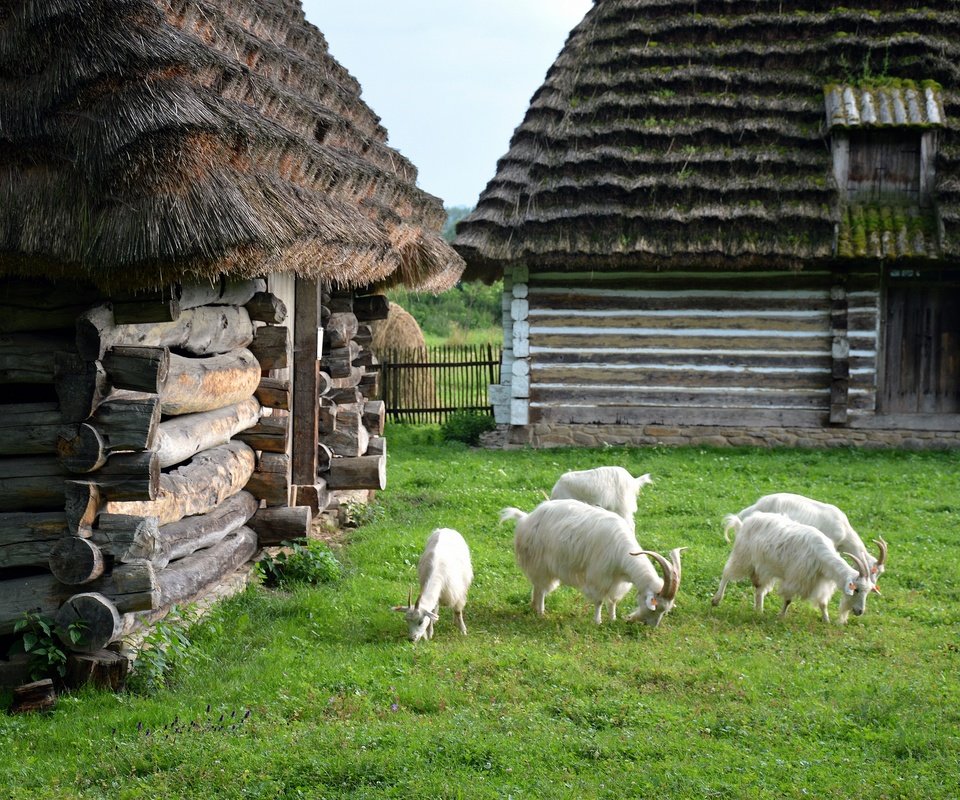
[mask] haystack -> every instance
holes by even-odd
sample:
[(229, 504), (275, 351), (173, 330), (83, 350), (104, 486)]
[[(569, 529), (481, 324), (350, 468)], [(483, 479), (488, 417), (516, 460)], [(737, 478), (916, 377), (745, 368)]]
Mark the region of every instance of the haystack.
[[(390, 301), (387, 319), (372, 323), (373, 333), (371, 348), (381, 363), (421, 363), (427, 361), (427, 348), (423, 333), (415, 318), (398, 304)], [(429, 368), (425, 366), (420, 368), (408, 368), (384, 371), (384, 399), (389, 410), (411, 410), (435, 408), (437, 404), (435, 379)]]

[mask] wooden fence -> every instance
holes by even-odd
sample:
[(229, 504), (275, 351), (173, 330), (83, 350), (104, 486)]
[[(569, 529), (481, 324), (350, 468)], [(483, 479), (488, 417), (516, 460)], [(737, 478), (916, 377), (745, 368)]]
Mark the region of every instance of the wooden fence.
[(493, 413), (488, 394), (488, 385), (500, 382), (500, 348), (492, 345), (465, 345), (406, 349), (394, 349), (378, 353), (381, 363), (381, 397), (385, 401), (387, 414), (391, 420), (401, 422), (442, 423), (452, 412), (466, 410), (489, 414)]

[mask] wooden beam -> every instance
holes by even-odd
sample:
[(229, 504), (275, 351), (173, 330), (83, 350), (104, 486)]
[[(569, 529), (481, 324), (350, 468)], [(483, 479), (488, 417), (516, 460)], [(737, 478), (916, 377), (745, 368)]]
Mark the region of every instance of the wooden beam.
[(256, 425), (260, 418), (261, 406), (255, 398), (249, 397), (239, 403), (215, 410), (173, 417), (160, 423), (155, 447), (161, 468), (165, 468), (184, 462), (200, 452), (215, 446), (227, 443), (235, 435)]
[(317, 399), (319, 395), (318, 372), (322, 344), (320, 310), (320, 288), (318, 282), (299, 278), (296, 282), (293, 346), (293, 425), (291, 449), (291, 483), (309, 485), (315, 483), (317, 472), (316, 447), (318, 436)]
[[(259, 546), (278, 545), (286, 541), (293, 541), (307, 537), (311, 528), (313, 511), (311, 504), (299, 504), (295, 506), (284, 507), (262, 508), (256, 512), (247, 525), (257, 533)], [(295, 487), (299, 498), (301, 487)], [(314, 487), (323, 491), (324, 487)]]
[(257, 328), (250, 349), (257, 359), (263, 372), (285, 369), (290, 366), (291, 337), (289, 328), (282, 325), (266, 325)]
[(262, 366), (248, 348), (238, 348), (229, 352), (205, 358), (190, 358), (174, 354), (170, 356), (169, 374), (160, 392), (162, 413), (168, 415), (179, 415), (212, 410), (236, 404), (252, 396), (260, 382)]

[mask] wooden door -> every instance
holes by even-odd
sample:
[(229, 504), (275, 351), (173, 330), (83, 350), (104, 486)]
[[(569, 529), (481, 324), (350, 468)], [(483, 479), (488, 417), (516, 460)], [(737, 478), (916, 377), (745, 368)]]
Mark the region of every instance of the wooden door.
[(909, 283), (892, 283), (887, 287), (885, 316), (883, 385), (880, 392), (881, 411), (885, 413), (960, 413), (960, 287), (945, 285), (920, 285)]

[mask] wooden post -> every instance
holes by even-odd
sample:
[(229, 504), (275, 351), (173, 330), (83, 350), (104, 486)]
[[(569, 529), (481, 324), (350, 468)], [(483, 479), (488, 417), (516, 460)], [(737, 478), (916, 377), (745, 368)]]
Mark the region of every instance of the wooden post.
[(849, 369), (848, 304), (845, 282), (842, 276), (835, 276), (835, 284), (831, 289), (831, 333), (832, 331), (830, 402), (829, 422), (834, 425), (845, 425), (848, 419)]
[(291, 483), (309, 485), (315, 484), (317, 473), (317, 461), (316, 446), (318, 438), (317, 404), (318, 392), (318, 362), (322, 355), (319, 283), (298, 277), (296, 284), (294, 325), (293, 384), (293, 422)]

